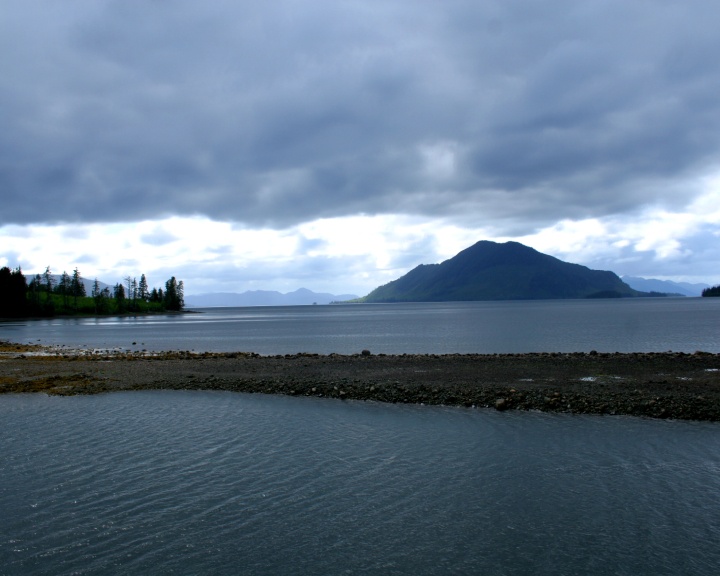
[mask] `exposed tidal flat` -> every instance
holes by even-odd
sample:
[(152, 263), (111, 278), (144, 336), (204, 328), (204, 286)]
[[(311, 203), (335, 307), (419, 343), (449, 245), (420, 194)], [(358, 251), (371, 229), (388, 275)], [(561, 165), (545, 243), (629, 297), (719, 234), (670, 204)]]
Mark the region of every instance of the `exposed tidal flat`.
[(155, 352), (53, 348), (4, 342), (0, 344), (0, 392), (42, 392), (55, 395), (93, 394), (128, 390), (216, 390), (400, 403), (493, 408), (497, 410), (531, 410), (585, 414), (631, 415), (670, 419), (720, 421), (720, 355), (706, 352), (595, 353), (449, 354), (373, 354), (368, 351), (351, 355), (307, 353), (272, 355), (238, 352), (196, 352), (184, 351)]

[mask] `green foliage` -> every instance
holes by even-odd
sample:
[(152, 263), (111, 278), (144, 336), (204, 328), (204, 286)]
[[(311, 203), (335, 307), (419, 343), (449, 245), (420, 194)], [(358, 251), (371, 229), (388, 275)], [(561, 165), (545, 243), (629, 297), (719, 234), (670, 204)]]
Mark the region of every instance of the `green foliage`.
[(76, 267), (73, 272), (71, 280), (70, 291), (73, 297), (73, 301), (75, 309), (79, 308), (78, 307), (78, 299), (81, 298), (86, 297), (86, 292), (85, 287), (79, 272), (78, 268)]
[(127, 309), (125, 290), (122, 284), (119, 283), (114, 286), (113, 293), (116, 305), (116, 312), (121, 313), (125, 312)]
[(132, 277), (125, 278), (129, 291), (120, 283), (115, 285), (112, 292), (107, 288), (100, 289), (100, 283), (95, 279), (91, 295), (87, 296), (85, 287), (79, 270), (75, 267), (72, 276), (64, 272), (56, 284), (49, 265), (43, 274), (37, 274), (28, 283), (20, 268), (12, 270), (6, 267), (0, 269), (0, 317), (36, 317), (62, 315), (112, 315), (129, 313), (136, 314), (161, 313), (168, 311), (181, 311), (184, 307), (183, 282), (176, 280), (174, 276), (165, 283), (166, 291), (157, 288), (149, 289), (145, 275), (142, 275), (139, 283)]
[(145, 274), (142, 274), (138, 286), (138, 296), (141, 300), (145, 301), (149, 301), (149, 296), (148, 285)]
[(0, 269), (0, 317), (18, 317), (26, 315), (29, 308), (29, 304), (26, 297), (28, 289), (25, 278), (20, 268), (11, 271), (7, 266)]
[(46, 290), (46, 302), (49, 303), (50, 301), (54, 283), (50, 267), (48, 266), (45, 271), (43, 275), (43, 280)]
[[(97, 298), (90, 296), (78, 297), (76, 305), (73, 300), (69, 300), (67, 306), (65, 302), (65, 296), (60, 294), (53, 294), (49, 303), (44, 303), (38, 315), (110, 315), (126, 313), (128, 310), (126, 305), (127, 301), (122, 300), (119, 304), (117, 299), (106, 296), (101, 296)], [(141, 313), (157, 313), (166, 311), (166, 309), (161, 303), (142, 303), (132, 312)]]
[(164, 304), (168, 310), (179, 311), (183, 309), (184, 305), (184, 286), (182, 281), (177, 282), (175, 277), (173, 276), (165, 283), (166, 287), (164, 299)]

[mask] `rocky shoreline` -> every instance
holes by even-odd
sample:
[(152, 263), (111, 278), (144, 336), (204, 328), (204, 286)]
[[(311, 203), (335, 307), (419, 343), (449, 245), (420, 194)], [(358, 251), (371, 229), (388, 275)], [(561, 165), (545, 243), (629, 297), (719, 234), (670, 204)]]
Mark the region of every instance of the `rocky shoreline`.
[(672, 419), (720, 421), (720, 354), (707, 353), (532, 353), (526, 354), (390, 355), (363, 353), (352, 355), (295, 354), (264, 357), (253, 353), (131, 352), (115, 350), (75, 350), (47, 348), (0, 342), (0, 393), (40, 392), (61, 395), (90, 394), (118, 391), (161, 389), (184, 390), (220, 390), (400, 403), (486, 407), (501, 410), (534, 410), (586, 414), (619, 414)]

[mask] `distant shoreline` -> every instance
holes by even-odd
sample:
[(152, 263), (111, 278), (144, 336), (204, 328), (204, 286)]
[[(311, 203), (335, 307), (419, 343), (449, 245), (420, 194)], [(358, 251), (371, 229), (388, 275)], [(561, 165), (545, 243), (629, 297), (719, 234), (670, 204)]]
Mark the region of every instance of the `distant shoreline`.
[(78, 314), (60, 314), (49, 316), (34, 316), (12, 317), (0, 317), (0, 322), (12, 322), (34, 320), (68, 319), (75, 318), (103, 318), (126, 317), (139, 317), (150, 316), (171, 315), (194, 314), (202, 314), (202, 311), (194, 309), (185, 309), (178, 311), (173, 310), (138, 312), (126, 312), (110, 314), (76, 313)]
[(720, 421), (720, 354), (707, 353), (569, 353), (406, 355), (336, 355), (302, 354), (267, 356), (250, 353), (132, 352), (71, 350), (0, 342), (0, 393), (40, 392), (58, 395), (90, 394), (132, 390), (218, 390), (416, 404), (486, 407), (501, 410), (534, 410), (580, 414), (621, 414), (670, 419)]

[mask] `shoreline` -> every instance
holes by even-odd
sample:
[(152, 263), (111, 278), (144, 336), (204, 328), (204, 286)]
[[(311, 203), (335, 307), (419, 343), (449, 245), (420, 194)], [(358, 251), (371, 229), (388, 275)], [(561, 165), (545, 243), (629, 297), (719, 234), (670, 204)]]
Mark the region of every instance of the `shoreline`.
[(7, 317), (0, 317), (0, 322), (18, 322), (42, 320), (65, 319), (81, 318), (84, 319), (90, 318), (92, 319), (109, 318), (141, 317), (148, 316), (190, 314), (201, 314), (204, 312), (194, 309), (183, 310), (177, 311), (173, 310), (157, 311), (130, 311), (115, 313), (101, 314), (87, 312), (89, 313), (56, 314), (48, 316), (29, 316)]
[(363, 354), (345, 355), (295, 354), (268, 356), (247, 352), (215, 353), (173, 352), (129, 352), (117, 350), (81, 350), (0, 342), (0, 393), (42, 393), (58, 395), (91, 394), (133, 390), (217, 390), (387, 402), (494, 408), (498, 410), (533, 410), (582, 414), (630, 415), (668, 419), (720, 421), (720, 353), (567, 353), (403, 355)]

